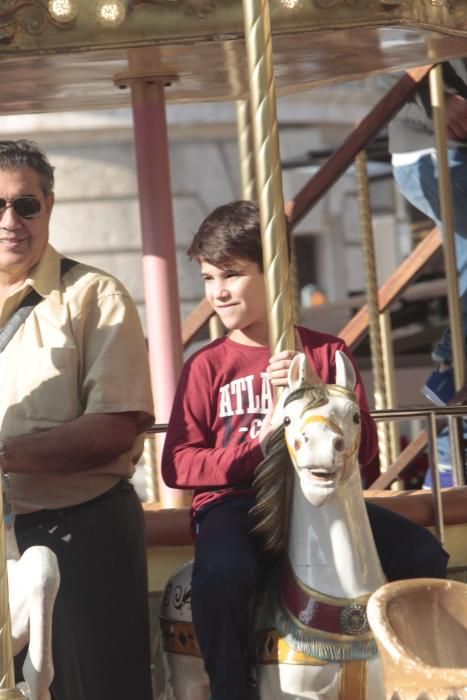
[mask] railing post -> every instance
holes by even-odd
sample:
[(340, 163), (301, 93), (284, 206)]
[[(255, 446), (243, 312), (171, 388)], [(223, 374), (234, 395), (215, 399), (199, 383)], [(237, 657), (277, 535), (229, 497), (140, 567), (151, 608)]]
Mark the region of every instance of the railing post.
[(439, 541), (444, 544), (444, 523), (442, 507), (442, 502), (440, 484), (439, 469), (437, 456), (436, 439), (437, 434), (436, 427), (436, 415), (434, 411), (431, 411), (427, 420), (428, 446), (429, 469), (431, 473), (433, 502), (435, 519), (435, 525)]
[[(397, 402), (397, 395), (395, 377), (395, 367), (393, 345), (391, 321), (391, 317), (389, 308), (379, 314), (382, 349), (382, 356), (386, 388), (386, 394), (387, 408), (392, 409), (396, 408)], [(400, 451), (400, 434), (399, 425), (395, 422), (388, 423), (388, 434), (390, 446), (391, 463), (396, 459)], [(394, 486), (394, 489), (403, 488), (403, 482), (399, 480)]]

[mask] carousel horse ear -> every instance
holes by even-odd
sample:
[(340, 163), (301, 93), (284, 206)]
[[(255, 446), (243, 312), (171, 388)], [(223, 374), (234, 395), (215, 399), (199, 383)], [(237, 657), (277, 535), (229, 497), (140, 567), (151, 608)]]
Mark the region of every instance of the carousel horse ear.
[(298, 353), (293, 359), (289, 368), (288, 375), (288, 383), (291, 390), (297, 389), (305, 385), (311, 385), (316, 384), (316, 380), (314, 376), (304, 353)]
[(336, 369), (336, 384), (352, 391), (354, 390), (356, 383), (356, 374), (352, 363), (349, 358), (344, 352), (337, 350), (335, 355)]
[(275, 406), (273, 415), (271, 419), (271, 425), (277, 427), (282, 421), (285, 401), (290, 392), (299, 388), (305, 385), (309, 386), (317, 383), (304, 353), (298, 353), (292, 360), (288, 372), (288, 387), (284, 388)]

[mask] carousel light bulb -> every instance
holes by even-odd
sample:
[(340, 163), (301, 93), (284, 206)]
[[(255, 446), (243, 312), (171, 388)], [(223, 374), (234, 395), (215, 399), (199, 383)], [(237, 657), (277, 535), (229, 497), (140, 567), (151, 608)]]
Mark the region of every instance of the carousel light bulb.
[(126, 16), (126, 8), (122, 0), (100, 0), (97, 5), (97, 18), (99, 23), (104, 26), (115, 27), (122, 23)]
[(76, 18), (78, 11), (78, 0), (49, 0), (48, 7), (50, 15), (59, 22), (68, 22)]
[(282, 5), (285, 9), (290, 10), (297, 9), (301, 4), (301, 0), (280, 0), (280, 1)]

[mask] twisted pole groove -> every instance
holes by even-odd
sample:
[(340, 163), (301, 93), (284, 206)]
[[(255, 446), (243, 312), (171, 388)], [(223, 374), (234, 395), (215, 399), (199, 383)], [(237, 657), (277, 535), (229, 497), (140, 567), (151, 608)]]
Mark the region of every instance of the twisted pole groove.
[(270, 345), (273, 353), (293, 348), (295, 344), (294, 337), (293, 316), (289, 274), (289, 258), (282, 183), (272, 53), (272, 47), (268, 0), (243, 0), (245, 32), (249, 70), (258, 196), (260, 208), (263, 254), (269, 318)]
[[(382, 345), (379, 315), (377, 274), (374, 248), (367, 167), (367, 159), (365, 151), (360, 151), (355, 160), (359, 208), (360, 212), (361, 233), (369, 322), (369, 331), (375, 404), (377, 410), (387, 408), (387, 393), (384, 373)], [(389, 429), (387, 423), (378, 423), (377, 428), (380, 453), (380, 466), (382, 471), (386, 470), (391, 462)]]

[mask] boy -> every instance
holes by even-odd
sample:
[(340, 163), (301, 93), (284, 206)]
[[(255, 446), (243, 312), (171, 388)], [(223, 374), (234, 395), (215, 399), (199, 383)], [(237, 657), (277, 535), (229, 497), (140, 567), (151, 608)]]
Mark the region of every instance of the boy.
[[(170, 487), (194, 489), (192, 512), (197, 532), (192, 584), (192, 609), (194, 625), (210, 682), (213, 700), (245, 700), (248, 696), (248, 673), (246, 655), (248, 636), (248, 608), (259, 580), (260, 556), (250, 532), (252, 524), (248, 513), (254, 502), (252, 481), (270, 431), (268, 419), (273, 401), (271, 385), (286, 386), (287, 371), (295, 351), (285, 351), (270, 357), (258, 206), (254, 202), (239, 201), (219, 207), (203, 222), (187, 254), (199, 262), (208, 300), (228, 331), (227, 336), (214, 341), (193, 355), (185, 365), (179, 383), (169, 424), (162, 461), (162, 474)], [(445, 577), (447, 555), (430, 533), (417, 525), (382, 508), (367, 505), (370, 521), (383, 568), (388, 579), (423, 576)], [(297, 326), (296, 333), (313, 370), (325, 384), (335, 382), (334, 355), (338, 348), (351, 355), (341, 339)], [(361, 379), (357, 371), (356, 393), (361, 405), (362, 435), (359, 457), (364, 466), (377, 452), (376, 429), (369, 413)]]

